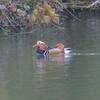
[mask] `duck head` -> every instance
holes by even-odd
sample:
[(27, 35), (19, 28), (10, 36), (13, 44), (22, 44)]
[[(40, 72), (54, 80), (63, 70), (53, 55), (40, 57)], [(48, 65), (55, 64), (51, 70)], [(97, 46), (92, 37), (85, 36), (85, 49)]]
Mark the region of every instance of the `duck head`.
[(43, 41), (40, 40), (38, 41), (37, 42), (33, 47), (38, 47), (39, 50), (45, 51), (49, 49), (48, 45)]

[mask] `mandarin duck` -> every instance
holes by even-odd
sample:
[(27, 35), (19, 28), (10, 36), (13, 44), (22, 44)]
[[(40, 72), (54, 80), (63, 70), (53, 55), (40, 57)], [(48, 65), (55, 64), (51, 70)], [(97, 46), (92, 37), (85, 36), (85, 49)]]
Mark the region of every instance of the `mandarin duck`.
[(32, 47), (38, 47), (37, 51), (36, 52), (36, 53), (46, 55), (51, 55), (64, 54), (71, 52), (71, 48), (64, 48), (64, 45), (61, 43), (57, 43), (55, 47), (51, 47), (47, 45), (44, 41), (38, 40), (40, 41), (36, 41), (38, 42)]

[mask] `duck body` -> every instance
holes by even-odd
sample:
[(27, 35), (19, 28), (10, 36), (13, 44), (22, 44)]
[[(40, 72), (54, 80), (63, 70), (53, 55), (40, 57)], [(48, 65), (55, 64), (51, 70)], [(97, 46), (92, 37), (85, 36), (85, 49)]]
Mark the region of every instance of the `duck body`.
[(61, 43), (57, 43), (55, 47), (50, 47), (43, 41), (39, 41), (41, 40), (37, 41), (37, 43), (32, 47), (38, 47), (37, 51), (36, 52), (36, 53), (44, 55), (52, 55), (65, 54), (70, 52), (72, 50), (68, 48), (64, 48), (64, 45)]

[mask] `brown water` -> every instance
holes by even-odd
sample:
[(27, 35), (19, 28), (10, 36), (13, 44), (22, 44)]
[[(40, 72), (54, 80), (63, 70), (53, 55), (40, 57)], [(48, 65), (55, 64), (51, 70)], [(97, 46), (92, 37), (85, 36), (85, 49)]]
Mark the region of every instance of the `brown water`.
[[(35, 33), (23, 36), (17, 37), (15, 37), (11, 39), (1, 39), (0, 42), (0, 100), (99, 100), (100, 98), (100, 19), (98, 16), (94, 17), (95, 16), (91, 17), (86, 20), (81, 21), (83, 22), (75, 21), (65, 21), (65, 28), (66, 34), (59, 30), (56, 30), (56, 28), (52, 27), (51, 28), (47, 27), (38, 29)], [(69, 55), (61, 56), (51, 56), (48, 58), (41, 56), (37, 56), (35, 52), (36, 48), (31, 47), (36, 43), (37, 40), (42, 40), (46, 42), (48, 44), (52, 46), (59, 42), (63, 43), (65, 46), (69, 46), (74, 49), (73, 50)], [(69, 36), (71, 38), (68, 38), (68, 34)]]

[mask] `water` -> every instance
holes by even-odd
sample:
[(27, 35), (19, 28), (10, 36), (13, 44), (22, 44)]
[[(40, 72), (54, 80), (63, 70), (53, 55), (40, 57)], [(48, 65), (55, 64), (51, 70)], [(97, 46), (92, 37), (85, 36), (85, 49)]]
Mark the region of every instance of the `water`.
[[(100, 90), (100, 43), (100, 18), (97, 16), (93, 16), (93, 14), (91, 18), (91, 15), (87, 20), (83, 19), (83, 21), (82, 22), (76, 21), (65, 21), (65, 29), (66, 33), (61, 32), (63, 31), (58, 30), (54, 30), (54, 26), (53, 29), (48, 27), (43, 29), (43, 28), (38, 29), (34, 34), (31, 34), (12, 38), (12, 39), (6, 38), (8, 39), (1, 39), (0, 42), (0, 100), (99, 100), (100, 98), (100, 94), (99, 96)], [(37, 48), (33, 48), (32, 46), (36, 43), (37, 40), (42, 40), (46, 42), (48, 44), (52, 46), (59, 42), (63, 43), (66, 46), (73, 48), (73, 50), (69, 55), (59, 56), (50, 56), (49, 58), (41, 56), (37, 56), (35, 52)], [(69, 36), (71, 38), (68, 38), (68, 34)]]

